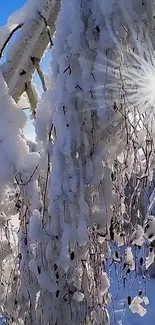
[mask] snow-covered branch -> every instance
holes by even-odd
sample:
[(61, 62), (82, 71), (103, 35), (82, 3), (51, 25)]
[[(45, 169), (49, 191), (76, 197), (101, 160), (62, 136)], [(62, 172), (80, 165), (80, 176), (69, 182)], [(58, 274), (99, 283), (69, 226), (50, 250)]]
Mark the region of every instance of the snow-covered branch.
[[(74, 325), (99, 324), (110, 325), (110, 319), (107, 307), (114, 298), (109, 294), (111, 267), (120, 265), (120, 281), (124, 283), (119, 287), (123, 288), (132, 271), (137, 279), (137, 260), (134, 253), (138, 247), (145, 246), (147, 252), (140, 262), (141, 271), (144, 276), (154, 260), (153, 241), (155, 237), (155, 217), (150, 215), (154, 204), (154, 191), (149, 195), (146, 207), (143, 198), (152, 175), (155, 164), (154, 154), (155, 150), (154, 114), (155, 100), (154, 92), (155, 66), (153, 23), (152, 18), (153, 2), (132, 1), (62, 0), (60, 9), (60, 1), (45, 0), (32, 2), (7, 22), (12, 32), (18, 25), (23, 24), (15, 41), (8, 51), (6, 62), (1, 67), (3, 74), (9, 85), (9, 92), (0, 74), (1, 91), (0, 96), (0, 155), (0, 193), (2, 217), (1, 228), (3, 229), (10, 213), (19, 212), (18, 255), (15, 249), (15, 255), (18, 260), (18, 266), (13, 262), (15, 277), (7, 284), (10, 290), (9, 295), (5, 292), (3, 301), (5, 312), (11, 323), (45, 325), (49, 324), (60, 325)], [(22, 132), (25, 120), (24, 112), (19, 111), (11, 96), (17, 101), (25, 90), (32, 108), (37, 144), (27, 143)], [(52, 46), (52, 65), (48, 78), (54, 81), (54, 88), (46, 87), (44, 75), (40, 67), (40, 60), (49, 41)], [(149, 301), (141, 294), (132, 299), (129, 295), (127, 300), (131, 310), (143, 316), (146, 312), (140, 304)], [(40, 76), (44, 93), (40, 96), (31, 80), (35, 68)], [(5, 39), (1, 48), (6, 44), (10, 33), (8, 26), (2, 33)], [(59, 13), (56, 24), (56, 37), (51, 40), (58, 11)], [(5, 257), (11, 252), (8, 248)]]
[[(6, 81), (9, 87), (10, 94), (14, 99), (17, 102), (20, 97), (25, 90), (25, 83), (32, 79), (32, 76), (35, 70), (35, 67), (30, 57), (36, 57), (40, 61), (44, 53), (49, 42), (49, 31), (48, 33), (43, 19), (39, 13), (40, 12), (45, 18), (50, 29), (50, 35), (53, 35), (55, 31), (55, 23), (60, 7), (60, 0), (48, 0), (43, 2), (43, 6), (36, 2), (32, 7), (30, 6), (24, 7), (23, 11), (25, 11), (24, 16), (22, 11), (17, 16), (13, 17), (13, 25), (15, 20), (16, 24), (19, 22), (24, 24), (21, 31), (14, 42), (10, 47), (7, 56), (6, 63), (2, 64), (1, 70)], [(13, 29), (10, 22), (9, 28)]]

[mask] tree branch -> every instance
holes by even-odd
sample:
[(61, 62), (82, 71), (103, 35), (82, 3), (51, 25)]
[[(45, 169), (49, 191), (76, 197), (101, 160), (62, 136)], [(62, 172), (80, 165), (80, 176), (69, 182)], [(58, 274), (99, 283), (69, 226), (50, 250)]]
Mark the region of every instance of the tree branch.
[(38, 99), (38, 95), (37, 90), (34, 83), (31, 81), (27, 81), (25, 84), (25, 90), (27, 94), (30, 104), (30, 107), (34, 118), (35, 118), (36, 110)]
[[(17, 102), (22, 94), (25, 90), (25, 85), (28, 81), (32, 79), (32, 76), (35, 70), (35, 67), (31, 60), (31, 57), (36, 57), (40, 61), (46, 49), (49, 42), (49, 37), (45, 28), (45, 24), (42, 17), (35, 11), (35, 15), (31, 21), (25, 21), (20, 37), (16, 39), (13, 45), (13, 52), (11, 60), (9, 60), (1, 66), (1, 70), (5, 80), (8, 85), (10, 94), (14, 99)], [(55, 31), (55, 22), (60, 9), (60, 0), (46, 0), (46, 3), (43, 8), (44, 16), (51, 31), (51, 35), (53, 35)], [(21, 75), (21, 71), (25, 71), (25, 73)]]
[(46, 20), (44, 16), (39, 12), (38, 11), (39, 14), (42, 18), (46, 27), (47, 35), (48, 35), (51, 47), (52, 49), (53, 43), (51, 35), (51, 31), (49, 25), (48, 25)]
[(31, 59), (36, 69), (38, 74), (41, 81), (42, 87), (44, 91), (47, 91), (47, 88), (46, 87), (44, 75), (42, 71), (40, 66), (40, 62), (37, 58), (33, 57), (31, 57)]
[(13, 29), (8, 37), (4, 43), (1, 49), (0, 50), (0, 58), (2, 58), (2, 55), (5, 48), (13, 35), (17, 30), (23, 27), (24, 23), (22, 23), (20, 24)]

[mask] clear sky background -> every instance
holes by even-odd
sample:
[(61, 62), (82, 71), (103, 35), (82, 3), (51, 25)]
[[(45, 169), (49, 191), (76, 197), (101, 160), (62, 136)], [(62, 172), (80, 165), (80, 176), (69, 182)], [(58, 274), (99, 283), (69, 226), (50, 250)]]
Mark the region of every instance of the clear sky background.
[[(6, 25), (8, 17), (14, 12), (21, 8), (27, 1), (28, 0), (0, 0), (1, 4), (0, 19), (0, 26)], [(25, 112), (27, 116), (28, 119), (26, 129), (25, 127), (25, 132), (28, 139), (34, 140), (34, 129), (32, 121), (29, 118), (29, 114), (27, 109)], [(42, 67), (43, 71), (46, 71), (49, 65), (49, 61), (51, 57), (51, 50), (48, 50), (46, 56), (43, 58), (42, 63)], [(34, 80), (37, 85), (39, 91), (42, 92), (42, 89), (40, 81), (37, 75), (35, 75), (34, 78)], [(5, 56), (5, 51), (4, 53), (4, 58), (2, 58), (2, 62), (6, 60), (4, 60)], [(32, 1), (34, 0), (30, 0)]]
[(11, 13), (12, 13), (17, 10), (24, 5), (27, 1), (25, 0), (0, 0), (1, 4), (0, 5), (1, 9), (0, 14), (0, 26), (4, 25), (5, 23), (6, 25), (7, 19)]

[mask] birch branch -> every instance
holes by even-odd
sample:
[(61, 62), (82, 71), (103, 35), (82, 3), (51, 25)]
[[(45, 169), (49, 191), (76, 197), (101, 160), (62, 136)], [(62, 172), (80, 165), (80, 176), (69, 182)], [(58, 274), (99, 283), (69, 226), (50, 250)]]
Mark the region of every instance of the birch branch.
[[(35, 57), (40, 61), (46, 49), (49, 42), (49, 36), (46, 29), (45, 23), (41, 15), (37, 12), (35, 12), (33, 19), (26, 21), (23, 26), (21, 32), (13, 44), (13, 52), (11, 60), (9, 60), (1, 66), (1, 70), (3, 74), (4, 78), (7, 83), (9, 88), (10, 94), (14, 99), (17, 102), (22, 94), (25, 90), (25, 85), (28, 81), (32, 79), (33, 74), (35, 70), (35, 67), (30, 57)], [(55, 24), (60, 7), (60, 0), (47, 0), (45, 5), (43, 9), (44, 16), (46, 20), (51, 32), (51, 36), (55, 33)]]

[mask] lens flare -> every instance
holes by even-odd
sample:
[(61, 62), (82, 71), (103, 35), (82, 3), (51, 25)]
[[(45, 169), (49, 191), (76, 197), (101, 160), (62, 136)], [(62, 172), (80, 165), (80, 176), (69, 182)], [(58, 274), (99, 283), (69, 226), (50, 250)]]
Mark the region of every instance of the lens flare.
[(155, 107), (155, 53), (153, 45), (151, 41), (152, 36), (144, 22), (140, 22), (137, 16), (137, 23), (131, 19), (124, 9), (121, 14), (125, 16), (123, 20), (127, 22), (127, 26), (120, 27), (125, 31), (116, 33), (108, 23), (107, 24), (109, 34), (112, 40), (115, 45), (113, 49), (109, 49), (104, 56), (103, 53), (98, 54), (95, 66), (95, 76), (97, 76), (96, 91), (96, 96), (99, 105), (104, 110), (105, 106), (110, 107), (117, 105), (125, 104), (131, 113), (136, 110), (141, 114), (146, 113), (154, 113)]

